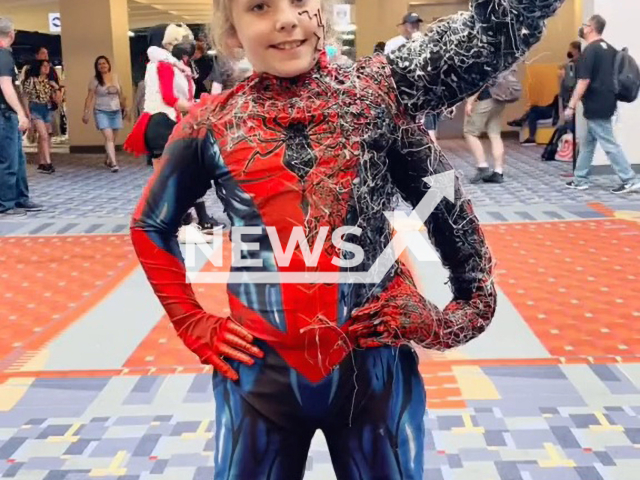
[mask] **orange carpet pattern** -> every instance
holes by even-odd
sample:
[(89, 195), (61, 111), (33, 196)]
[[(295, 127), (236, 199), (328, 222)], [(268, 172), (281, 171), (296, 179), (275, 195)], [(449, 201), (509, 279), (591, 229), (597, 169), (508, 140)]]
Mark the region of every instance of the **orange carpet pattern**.
[(638, 270), (640, 235), (640, 223), (621, 220), (601, 220), (595, 221), (488, 225), (484, 227), (488, 240), (497, 260), (497, 279), (499, 285), (550, 353), (555, 356), (585, 356), (589, 357), (634, 355), (640, 353), (640, 274)]
[(100, 301), (138, 265), (128, 237), (123, 235), (96, 235), (92, 236), (44, 237), (0, 237), (0, 262), (3, 266), (0, 277), (0, 294), (2, 298), (0, 307), (0, 371), (5, 368), (21, 356), (40, 349)]

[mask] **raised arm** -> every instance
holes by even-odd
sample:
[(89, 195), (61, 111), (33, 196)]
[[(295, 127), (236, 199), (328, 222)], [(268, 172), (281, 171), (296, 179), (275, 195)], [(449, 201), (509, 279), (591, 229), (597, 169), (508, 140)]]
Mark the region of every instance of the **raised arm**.
[(154, 291), (162, 304), (178, 334), (187, 347), (195, 353), (202, 363), (210, 364), (222, 374), (236, 380), (238, 374), (223, 360), (223, 356), (249, 364), (254, 361), (247, 354), (260, 356), (260, 351), (249, 343), (254, 339), (241, 326), (229, 319), (216, 316), (203, 310), (186, 278), (186, 270), (176, 236), (183, 216), (211, 187), (211, 180), (215, 173), (216, 164), (221, 161), (219, 151), (211, 132), (195, 129), (191, 114), (176, 127), (160, 161), (160, 166), (146, 187), (131, 222), (131, 237), (134, 248), (143, 269)]
[(554, 14), (564, 0), (471, 0), (469, 12), (461, 12), (431, 25), (427, 35), (413, 39), (387, 55), (400, 100), (412, 115), (424, 112), (435, 112), (452, 107), (479, 89), (500, 73), (516, 63), (542, 37), (546, 20)]

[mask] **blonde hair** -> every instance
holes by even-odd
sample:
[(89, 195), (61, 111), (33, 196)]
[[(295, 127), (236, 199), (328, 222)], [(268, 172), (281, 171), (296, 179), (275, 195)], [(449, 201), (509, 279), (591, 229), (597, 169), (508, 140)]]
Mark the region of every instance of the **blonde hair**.
[[(231, 11), (231, 4), (234, 0), (213, 0), (213, 16), (210, 35), (213, 45), (217, 52), (228, 58), (234, 58), (234, 49), (228, 44), (231, 37), (235, 32)], [(330, 21), (332, 17), (332, 7), (335, 0), (321, 0), (323, 20), (325, 29), (325, 43), (335, 39), (330, 25)]]
[(168, 47), (166, 46), (172, 47), (181, 42), (186, 37), (191, 40), (194, 40), (194, 36), (192, 32), (185, 24), (181, 23), (182, 24), (171, 24), (166, 28), (164, 37), (162, 42), (163, 46)]

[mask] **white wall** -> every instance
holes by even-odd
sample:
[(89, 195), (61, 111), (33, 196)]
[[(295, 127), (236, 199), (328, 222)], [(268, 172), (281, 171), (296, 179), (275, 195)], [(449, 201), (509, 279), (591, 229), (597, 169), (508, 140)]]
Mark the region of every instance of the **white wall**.
[[(640, 0), (584, 0), (583, 9), (585, 22), (594, 12), (601, 15), (607, 20), (607, 26), (604, 33), (604, 38), (617, 48), (628, 47), (631, 54), (640, 63), (640, 37), (637, 24), (640, 17)], [(621, 144), (630, 162), (640, 164), (640, 135), (637, 130), (640, 123), (640, 99), (632, 104), (618, 103), (619, 110), (617, 118), (614, 118), (615, 131), (618, 140)], [(609, 163), (600, 147), (598, 148), (593, 165), (605, 165)], [(579, 128), (579, 136), (582, 129)]]

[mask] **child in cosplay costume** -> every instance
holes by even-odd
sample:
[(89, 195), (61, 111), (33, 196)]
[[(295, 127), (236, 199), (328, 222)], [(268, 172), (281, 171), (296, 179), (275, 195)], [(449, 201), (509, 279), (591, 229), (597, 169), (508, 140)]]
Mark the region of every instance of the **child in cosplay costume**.
[[(363, 273), (370, 270), (393, 236), (384, 212), (392, 211), (397, 193), (415, 208), (431, 188), (424, 178), (453, 169), (424, 132), (417, 120), (426, 113), (439, 113), (469, 97), (523, 56), (543, 35), (545, 20), (553, 15), (563, 0), (472, 0), (469, 10), (435, 24), (429, 35), (412, 40), (390, 54), (363, 58), (348, 67), (328, 62), (323, 46), (325, 18), (321, 0), (214, 0), (214, 20), (225, 23), (214, 30), (228, 44), (242, 47), (256, 71), (235, 88), (197, 104), (176, 128), (163, 155), (163, 161), (146, 188), (132, 219), (131, 238), (143, 269), (181, 339), (204, 363), (212, 365), (215, 406), (215, 480), (298, 480), (303, 478), (310, 442), (318, 428), (324, 431), (337, 479), (419, 480), (423, 479), (425, 392), (412, 342), (427, 349), (444, 350), (460, 346), (481, 334), (493, 320), (496, 304), (491, 255), (471, 205), (455, 178), (455, 197), (441, 199), (423, 223), (450, 276), (453, 299), (442, 311), (419, 294), (407, 266), (397, 260), (378, 283), (293, 283), (283, 277), (293, 272)], [(227, 290), (231, 314), (227, 319), (204, 311), (186, 280), (185, 268), (174, 236), (184, 212), (209, 189), (212, 180), (233, 226), (254, 227), (254, 235), (244, 235), (239, 262), (232, 265)], [(292, 233), (302, 230), (309, 245), (318, 246), (315, 266), (308, 266), (297, 244), (288, 263), (280, 260)], [(358, 247), (362, 262), (350, 264), (357, 252), (334, 246), (331, 238), (341, 227), (352, 227), (343, 239)], [(252, 281), (256, 272), (269, 281)]]
[[(169, 24), (153, 27), (149, 33), (150, 46), (147, 52), (149, 59), (145, 75), (144, 86), (145, 94), (142, 112), (124, 145), (124, 149), (135, 155), (147, 155), (154, 159), (159, 159), (175, 126), (193, 104), (195, 86), (188, 62), (195, 52), (195, 40), (189, 28), (184, 25)], [(220, 224), (208, 215), (203, 197), (195, 201), (194, 206), (198, 219), (197, 227), (204, 236), (211, 235)], [(188, 211), (183, 218), (183, 226), (187, 228), (191, 227), (192, 217)], [(180, 230), (181, 243), (187, 235), (184, 228)]]

